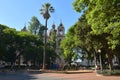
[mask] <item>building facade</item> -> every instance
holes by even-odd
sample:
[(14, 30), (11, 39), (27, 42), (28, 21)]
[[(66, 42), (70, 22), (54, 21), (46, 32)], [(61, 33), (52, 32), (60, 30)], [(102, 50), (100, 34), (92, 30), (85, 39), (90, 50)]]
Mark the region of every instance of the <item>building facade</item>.
[(65, 67), (63, 66), (65, 63), (64, 59), (61, 53), (60, 43), (63, 38), (65, 37), (65, 29), (63, 24), (62, 23), (62, 22), (58, 25), (57, 30), (55, 24), (52, 25), (52, 28), (49, 32), (49, 36), (50, 36), (52, 35), (50, 34), (54, 32), (56, 36), (56, 53), (59, 57), (56, 59), (55, 63), (59, 65), (60, 69), (61, 68)]

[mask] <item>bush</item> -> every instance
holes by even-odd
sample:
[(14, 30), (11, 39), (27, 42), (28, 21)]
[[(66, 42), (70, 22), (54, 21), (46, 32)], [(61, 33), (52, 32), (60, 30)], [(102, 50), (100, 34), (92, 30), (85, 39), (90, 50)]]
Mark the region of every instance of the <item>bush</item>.
[(111, 70), (106, 70), (100, 71), (101, 70), (97, 71), (98, 74), (109, 75), (120, 75), (120, 70), (115, 70), (109, 71)]
[(26, 66), (24, 65), (19, 65), (21, 66), (17, 65), (11, 66), (12, 65), (8, 65), (3, 68), (5, 69), (11, 69), (15, 70), (20, 69), (26, 69)]

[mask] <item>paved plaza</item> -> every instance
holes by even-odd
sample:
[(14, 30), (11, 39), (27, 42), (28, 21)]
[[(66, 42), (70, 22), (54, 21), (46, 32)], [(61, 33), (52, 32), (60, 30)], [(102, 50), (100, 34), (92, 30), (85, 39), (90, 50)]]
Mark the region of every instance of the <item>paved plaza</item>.
[(83, 72), (69, 73), (43, 73), (41, 72), (37, 73), (39, 72), (35, 73), (37, 72), (32, 73), (24, 72), (25, 73), (21, 72), (6, 72), (8, 73), (4, 72), (0, 72), (0, 80), (120, 80), (120, 76), (106, 76), (98, 75), (94, 72)]

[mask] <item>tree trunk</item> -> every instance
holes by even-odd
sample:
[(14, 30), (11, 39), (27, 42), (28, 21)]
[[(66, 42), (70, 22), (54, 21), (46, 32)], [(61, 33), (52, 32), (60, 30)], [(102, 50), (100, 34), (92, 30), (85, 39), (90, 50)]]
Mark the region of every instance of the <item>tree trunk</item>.
[(43, 59), (43, 69), (47, 68), (46, 67), (46, 48), (47, 36), (47, 18), (46, 20), (45, 25), (45, 29), (44, 42), (44, 46)]
[(112, 69), (113, 64), (112, 61), (112, 54), (111, 54), (109, 49), (107, 49), (107, 53), (109, 65), (110, 72)]
[(95, 72), (97, 69), (97, 64), (96, 53), (94, 51), (94, 55), (95, 67)]

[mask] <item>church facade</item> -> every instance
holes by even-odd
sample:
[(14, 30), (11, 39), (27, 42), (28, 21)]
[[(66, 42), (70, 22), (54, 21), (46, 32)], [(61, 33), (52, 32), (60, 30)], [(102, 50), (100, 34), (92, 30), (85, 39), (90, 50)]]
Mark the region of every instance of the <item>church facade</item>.
[(56, 30), (56, 25), (54, 24), (52, 25), (52, 29), (50, 29), (48, 36), (51, 36), (51, 33), (55, 33), (56, 37), (56, 53), (59, 57), (56, 59), (55, 63), (59, 65), (60, 68), (63, 68), (65, 63), (64, 59), (61, 53), (60, 43), (61, 41), (65, 36), (65, 29), (63, 23), (62, 25), (62, 21), (58, 26)]
[[(48, 42), (51, 35), (51, 33), (55, 33), (56, 39), (55, 38), (56, 46), (55, 50), (56, 54), (60, 57), (57, 57), (55, 62), (53, 63), (57, 64), (60, 68), (63, 68), (65, 63), (64, 59), (61, 53), (60, 43), (61, 41), (65, 36), (65, 28), (63, 24), (62, 23), (61, 21), (60, 23), (56, 28), (56, 26), (53, 22), (52, 27), (49, 31), (48, 29), (47, 36), (47, 42)], [(21, 31), (26, 32), (27, 31), (26, 24), (23, 28), (22, 30), (21, 28)], [(24, 61), (20, 61), (21, 65), (23, 62)], [(22, 58), (22, 60), (23, 60), (23, 59)]]

